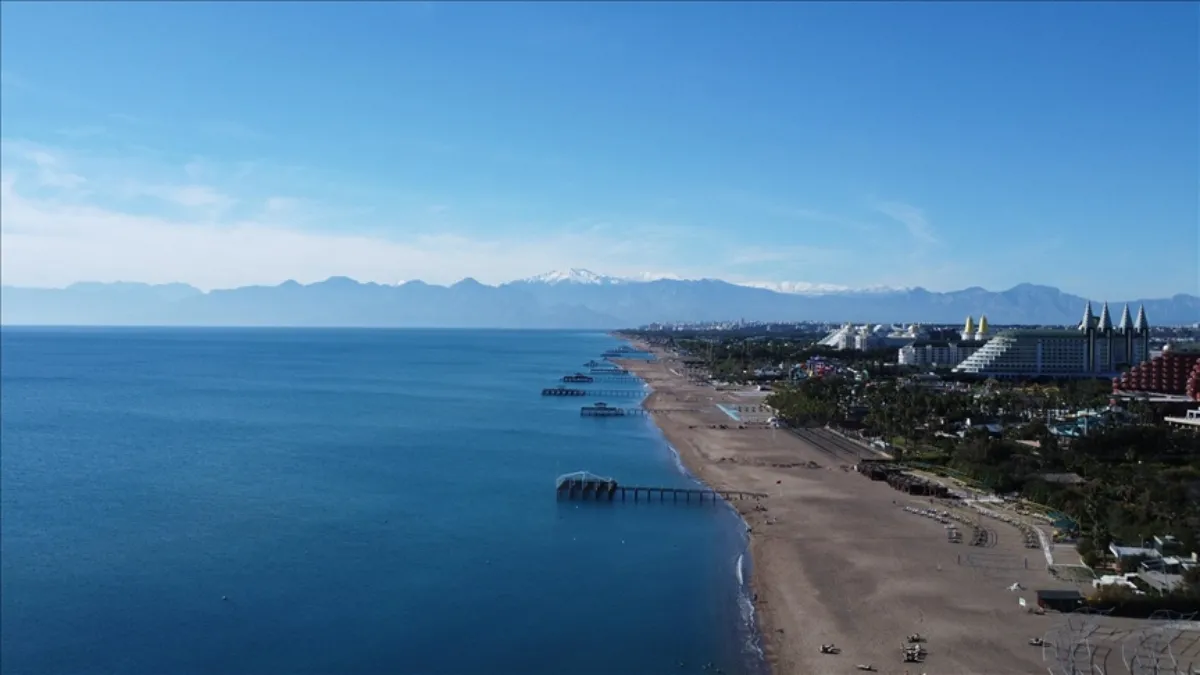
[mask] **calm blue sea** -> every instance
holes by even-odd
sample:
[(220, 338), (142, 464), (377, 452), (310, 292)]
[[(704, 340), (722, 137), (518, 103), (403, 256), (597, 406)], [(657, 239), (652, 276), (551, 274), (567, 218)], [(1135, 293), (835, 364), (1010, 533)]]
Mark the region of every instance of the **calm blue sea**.
[(553, 482), (558, 474), (587, 469), (631, 484), (692, 484), (649, 419), (581, 419), (578, 399), (541, 398), (539, 391), (619, 342), (602, 334), (564, 332), (168, 329), (5, 329), (0, 332), (0, 668), (4, 673), (281, 674), (640, 675), (759, 671), (736, 567), (745, 544), (739, 519), (726, 507), (557, 503)]

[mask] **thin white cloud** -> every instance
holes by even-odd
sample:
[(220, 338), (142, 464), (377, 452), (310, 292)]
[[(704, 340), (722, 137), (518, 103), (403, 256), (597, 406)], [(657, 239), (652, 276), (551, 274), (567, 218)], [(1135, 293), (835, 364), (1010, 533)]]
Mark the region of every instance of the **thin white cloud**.
[(143, 124), (147, 121), (144, 118), (137, 116), (119, 112), (115, 112), (108, 115), (109, 119), (128, 124)]
[[(642, 239), (632, 249), (626, 242), (584, 232), (562, 232), (548, 236), (482, 239), (453, 234), (415, 235), (403, 238), (302, 230), (255, 220), (210, 221), (196, 218), (139, 215), (91, 205), (70, 204), (21, 194), (9, 173), (0, 186), (0, 276), (6, 285), (57, 287), (83, 280), (98, 281), (130, 280), (157, 283), (183, 281), (205, 289), (276, 283), (291, 279), (307, 283), (342, 274), (361, 280), (391, 283), (401, 279), (421, 279), (433, 283), (451, 283), (468, 275), (489, 284), (530, 276), (558, 266), (593, 267), (618, 276), (634, 276), (665, 252), (668, 242)], [(201, 191), (180, 201), (207, 205), (211, 200)]]
[[(63, 190), (73, 190), (86, 182), (84, 177), (68, 169), (58, 154), (45, 147), (30, 143), (4, 140), (0, 145), (0, 154), (6, 158), (16, 158), (24, 164), (39, 187)], [(15, 180), (15, 174), (10, 171), (10, 180)]]
[(232, 121), (221, 120), (203, 123), (199, 126), (201, 131), (214, 136), (243, 141), (255, 141), (267, 139), (267, 135), (242, 123)]
[(265, 210), (271, 214), (285, 214), (293, 212), (300, 207), (301, 200), (295, 198), (285, 197), (269, 197), (265, 203)]
[(84, 126), (67, 127), (55, 131), (58, 135), (75, 140), (86, 138), (99, 137), (108, 135), (108, 130), (102, 126), (94, 125), (86, 125)]
[(770, 263), (785, 263), (808, 264), (820, 262), (826, 262), (840, 255), (839, 251), (832, 249), (798, 245), (781, 245), (768, 247), (760, 246), (748, 246), (734, 250), (728, 262), (733, 265), (748, 265)]
[[(501, 230), (483, 228), (437, 200), (414, 195), (408, 207), (388, 208), (352, 193), (353, 206), (329, 193), (299, 198), (277, 189), (308, 191), (320, 178), (263, 163), (223, 164), (200, 158), (178, 165), (163, 165), (152, 150), (119, 159), (81, 155), (33, 143), (4, 139), (0, 205), (0, 280), (11, 285), (57, 287), (80, 281), (187, 282), (204, 289), (278, 283), (290, 279), (308, 283), (337, 275), (390, 284), (406, 278), (448, 284), (468, 276), (494, 284), (570, 267), (589, 268), (607, 275), (641, 280), (726, 278), (731, 259), (754, 270), (765, 263), (828, 261), (831, 252), (802, 246), (731, 247), (737, 236), (626, 216), (568, 220), (560, 228), (509, 223)], [(677, 265), (684, 246), (706, 251), (707, 264)], [(769, 277), (759, 269), (755, 279)]]
[(769, 217), (779, 218), (810, 225), (868, 232), (876, 230), (875, 226), (854, 218), (817, 209), (789, 204), (777, 200), (756, 196), (743, 191), (736, 191), (723, 195), (723, 200), (741, 209), (757, 212)]
[(46, 187), (69, 189), (74, 189), (86, 182), (82, 176), (62, 168), (54, 156), (43, 152), (36, 152), (29, 158), (38, 166), (37, 176), (40, 183)]
[(131, 192), (157, 198), (182, 207), (191, 208), (202, 208), (206, 207), (223, 208), (230, 206), (234, 201), (232, 197), (224, 194), (209, 186), (203, 185), (150, 185), (134, 183), (130, 185)]
[(910, 235), (915, 239), (928, 244), (936, 244), (939, 240), (924, 211), (911, 205), (894, 201), (875, 203), (875, 209), (884, 215), (904, 225)]

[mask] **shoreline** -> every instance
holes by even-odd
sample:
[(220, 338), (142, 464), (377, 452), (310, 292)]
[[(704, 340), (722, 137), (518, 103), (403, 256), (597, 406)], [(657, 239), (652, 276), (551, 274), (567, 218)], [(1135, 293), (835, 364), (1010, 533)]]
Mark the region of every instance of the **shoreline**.
[[(775, 675), (785, 671), (779, 670), (771, 653), (772, 636), (776, 631), (783, 633), (780, 627), (770, 626), (758, 600), (765, 591), (760, 575), (756, 573), (755, 562), (758, 557), (753, 525), (748, 514), (759, 513), (747, 505), (739, 508), (738, 503), (725, 501), (726, 506), (739, 518), (743, 528), (741, 535), (745, 544), (742, 551), (738, 554), (742, 564), (740, 590), (747, 589), (750, 606), (750, 626), (754, 649), (766, 672)], [(731, 486), (715, 482), (703, 469), (704, 465), (689, 453), (680, 450), (665, 425), (660, 422), (662, 414), (651, 414), (650, 419), (661, 434), (685, 474), (710, 489), (738, 489)], [(658, 396), (660, 392), (646, 376), (650, 363), (637, 359), (611, 359), (617, 364), (642, 378), (650, 392), (641, 403), (642, 407), (651, 412), (669, 407)], [(617, 338), (655, 355), (661, 363), (665, 354), (635, 340), (619, 337)], [(734, 421), (725, 412), (721, 411), (729, 422)], [(749, 571), (749, 584), (745, 580), (745, 575)]]
[[(639, 341), (618, 338), (657, 356), (656, 364), (639, 359), (613, 360), (642, 379), (650, 391), (642, 404), (689, 475), (711, 488), (769, 493), (762, 501), (727, 502), (745, 524), (747, 543), (743, 561), (748, 569), (754, 631), (766, 669), (774, 675), (853, 671), (855, 664), (869, 663), (881, 673), (985, 673), (999, 675), (1037, 672), (1045, 667), (1027, 645), (1028, 636), (1044, 634), (1050, 621), (1021, 611), (1007, 586), (1018, 580), (1027, 589), (1046, 584), (1045, 561), (1028, 555), (1014, 532), (1001, 531), (997, 547), (986, 552), (948, 544), (940, 523), (914, 516), (899, 507), (923, 502), (848, 470), (853, 461), (837, 457), (791, 432), (752, 425), (766, 417), (762, 412), (745, 415), (746, 429), (716, 406), (760, 406), (762, 395), (717, 389), (689, 382), (680, 372), (671, 370), (672, 356)], [(931, 635), (930, 658), (925, 664), (903, 664), (898, 651), (906, 636), (915, 632)], [(966, 556), (990, 556), (997, 564), (961, 563)], [(841, 655), (820, 654), (818, 647), (831, 642), (843, 650)]]
[[(749, 642), (747, 646), (752, 652), (757, 668), (753, 675), (768, 675), (773, 672), (765, 651), (763, 633), (759, 624), (759, 613), (755, 601), (758, 592), (754, 585), (756, 577), (751, 548), (751, 528), (745, 517), (732, 502), (722, 499), (722, 503), (737, 519), (741, 526), (738, 535), (742, 545), (738, 551), (735, 566), (737, 577), (739, 607), (741, 611), (741, 601), (745, 600), (748, 605), (749, 617), (739, 617), (746, 620)], [(654, 427), (663, 435), (663, 439), (672, 454), (681, 473), (706, 488), (713, 489), (711, 485), (693, 471), (683, 459), (682, 455), (674, 446), (656, 422)], [(745, 580), (748, 574), (750, 583)]]

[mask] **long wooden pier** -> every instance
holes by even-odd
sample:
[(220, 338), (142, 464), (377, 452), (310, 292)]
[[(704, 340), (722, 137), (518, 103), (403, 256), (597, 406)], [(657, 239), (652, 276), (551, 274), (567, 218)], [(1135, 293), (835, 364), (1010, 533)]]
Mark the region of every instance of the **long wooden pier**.
[(653, 410), (640, 407), (633, 408), (599, 407), (594, 405), (581, 407), (581, 417), (640, 417), (676, 413), (692, 413), (703, 412), (698, 408), (658, 408)]
[(756, 500), (766, 498), (768, 494), (738, 491), (689, 488), (677, 488), (646, 486), (621, 486), (616, 480), (584, 472), (577, 472), (559, 477), (556, 482), (557, 499), (574, 500), (614, 501), (617, 495), (625, 502), (631, 494), (633, 502), (646, 501), (666, 502), (666, 496), (672, 496), (672, 502), (677, 503), (682, 495), (684, 503), (689, 503), (694, 498), (698, 504), (708, 501), (714, 504), (720, 499), (728, 501), (748, 499)]
[(605, 382), (620, 383), (627, 383), (631, 384), (644, 382), (641, 378), (631, 373), (622, 374), (613, 372), (614, 373), (597, 373), (589, 374), (577, 373), (560, 377), (559, 382), (567, 384), (588, 384)]
[(633, 408), (624, 408), (608, 406), (602, 403), (582, 407), (580, 413), (582, 417), (623, 417), (645, 416), (650, 413), (644, 408), (639, 407)]
[(639, 398), (645, 396), (646, 392), (642, 390), (634, 389), (585, 389), (561, 387), (543, 388), (541, 396), (560, 396), (575, 397), (590, 396), (598, 398)]
[(594, 382), (618, 382), (633, 383), (642, 382), (641, 378), (632, 374), (617, 374), (593, 373), (591, 376)]

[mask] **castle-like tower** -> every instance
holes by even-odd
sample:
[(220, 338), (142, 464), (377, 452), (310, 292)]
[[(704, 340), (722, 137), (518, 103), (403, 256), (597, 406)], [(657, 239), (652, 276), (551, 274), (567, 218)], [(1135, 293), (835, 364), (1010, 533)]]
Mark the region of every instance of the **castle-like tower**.
[(1128, 304), (1124, 307), (1120, 321), (1115, 328), (1112, 323), (1108, 303), (1103, 303), (1099, 318), (1093, 315), (1091, 301), (1086, 303), (1084, 315), (1078, 329), (1086, 335), (1086, 361), (1092, 372), (1109, 373), (1143, 362), (1149, 358), (1149, 325), (1145, 315), (1144, 305), (1139, 307), (1136, 320), (1131, 322)]
[(981, 315), (979, 322), (977, 331), (974, 337), (976, 341), (986, 341), (989, 336), (989, 327), (986, 315)]
[(981, 315), (977, 325), (972, 316), (966, 318), (965, 324), (960, 336), (963, 341), (986, 341), (989, 337), (989, 329), (986, 315)]

